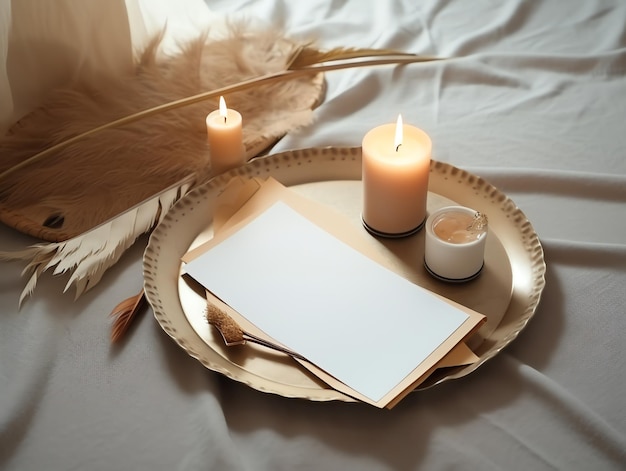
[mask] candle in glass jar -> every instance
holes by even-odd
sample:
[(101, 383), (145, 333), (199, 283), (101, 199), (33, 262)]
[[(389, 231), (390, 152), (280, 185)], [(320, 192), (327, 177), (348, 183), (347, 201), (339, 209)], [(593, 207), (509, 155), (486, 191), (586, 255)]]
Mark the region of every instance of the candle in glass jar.
[(425, 132), (413, 126), (403, 124), (400, 115), (396, 124), (386, 124), (370, 130), (362, 140), (362, 150), (363, 211), (362, 216), (364, 226), (375, 235), (390, 237), (401, 237), (415, 233), (422, 227), (426, 217), (426, 206), (432, 142)]
[(481, 272), (484, 262), (484, 254), (487, 235), (487, 217), (472, 209), (460, 206), (450, 206), (438, 210), (431, 214), (426, 223), (426, 230), (424, 263), (428, 271), (435, 277), (449, 281), (465, 281), (475, 278)]
[(436, 236), (443, 241), (455, 244), (462, 244), (472, 242), (479, 239), (485, 233), (483, 229), (472, 230), (472, 227), (476, 218), (476, 213), (471, 213), (464, 211), (449, 209), (433, 220), (433, 230)]
[(219, 109), (212, 112), (207, 116), (206, 120), (207, 134), (213, 173), (218, 174), (244, 163), (244, 155), (242, 125), (242, 118), (240, 113), (235, 110), (227, 108), (224, 98), (220, 97)]

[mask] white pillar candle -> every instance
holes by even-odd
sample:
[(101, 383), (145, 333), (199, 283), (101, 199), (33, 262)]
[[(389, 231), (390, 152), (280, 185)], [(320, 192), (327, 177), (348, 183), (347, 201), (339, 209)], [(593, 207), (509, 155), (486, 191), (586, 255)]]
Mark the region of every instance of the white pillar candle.
[(207, 135), (213, 173), (218, 174), (244, 163), (244, 155), (242, 125), (242, 118), (240, 113), (235, 110), (227, 108), (223, 97), (220, 97), (219, 109), (212, 112), (206, 118)]
[(481, 272), (484, 262), (484, 255), (487, 236), (487, 217), (472, 209), (460, 206), (449, 206), (433, 212), (429, 217), (426, 223), (425, 252), (424, 261), (427, 270), (434, 276), (440, 279), (457, 282), (470, 280), (476, 277)]
[(388, 124), (377, 127), (369, 131), (362, 140), (363, 222), (368, 230), (377, 235), (391, 237), (399, 237), (409, 235), (421, 229), (426, 217), (426, 206), (432, 144), (428, 135), (422, 130), (410, 125), (403, 125), (400, 115), (396, 124)]

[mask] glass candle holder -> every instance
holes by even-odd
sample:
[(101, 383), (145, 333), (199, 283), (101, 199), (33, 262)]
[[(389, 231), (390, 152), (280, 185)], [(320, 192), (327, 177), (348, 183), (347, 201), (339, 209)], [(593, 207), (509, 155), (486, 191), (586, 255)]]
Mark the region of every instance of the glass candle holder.
[(484, 264), (484, 255), (488, 229), (486, 216), (472, 209), (461, 206), (448, 206), (433, 212), (426, 221), (425, 251), (424, 262), (427, 271), (434, 277), (444, 281), (461, 282), (472, 280), (480, 274)]

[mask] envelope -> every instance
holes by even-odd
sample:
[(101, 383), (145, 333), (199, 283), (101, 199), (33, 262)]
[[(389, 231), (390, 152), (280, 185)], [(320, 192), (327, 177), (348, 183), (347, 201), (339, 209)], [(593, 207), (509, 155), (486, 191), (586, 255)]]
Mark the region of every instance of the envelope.
[[(184, 255), (183, 260), (186, 264), (195, 259), (221, 241), (227, 238), (278, 201), (283, 201), (323, 229), (381, 265), (386, 267), (387, 261), (377, 251), (372, 250), (371, 235), (363, 231), (357, 231), (351, 223), (342, 215), (330, 208), (308, 199), (288, 189), (272, 178), (265, 180), (234, 177), (218, 197), (214, 219), (214, 238)], [(479, 360), (463, 341), (468, 338), (486, 321), (484, 316), (466, 307), (433, 293), (435, 295), (468, 314), (469, 319), (462, 332), (443, 343), (424, 362), (379, 401), (374, 401), (356, 391), (312, 363), (299, 360), (300, 364), (333, 388), (351, 397), (378, 407), (392, 408), (407, 394), (422, 382), (437, 368), (468, 364)], [(273, 343), (278, 343), (208, 291), (207, 298), (210, 302), (217, 304), (231, 316), (244, 330)]]

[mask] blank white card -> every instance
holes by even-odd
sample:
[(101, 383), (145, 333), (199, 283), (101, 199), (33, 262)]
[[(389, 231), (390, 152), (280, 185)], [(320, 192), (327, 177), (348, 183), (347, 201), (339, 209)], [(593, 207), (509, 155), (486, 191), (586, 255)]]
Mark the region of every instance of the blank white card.
[(458, 328), (468, 318), (467, 314), (368, 258), (322, 229), (283, 202), (277, 202), (235, 233), (186, 265), (187, 273), (271, 337), (295, 351), (340, 381), (374, 401), (378, 401), (406, 377)]

